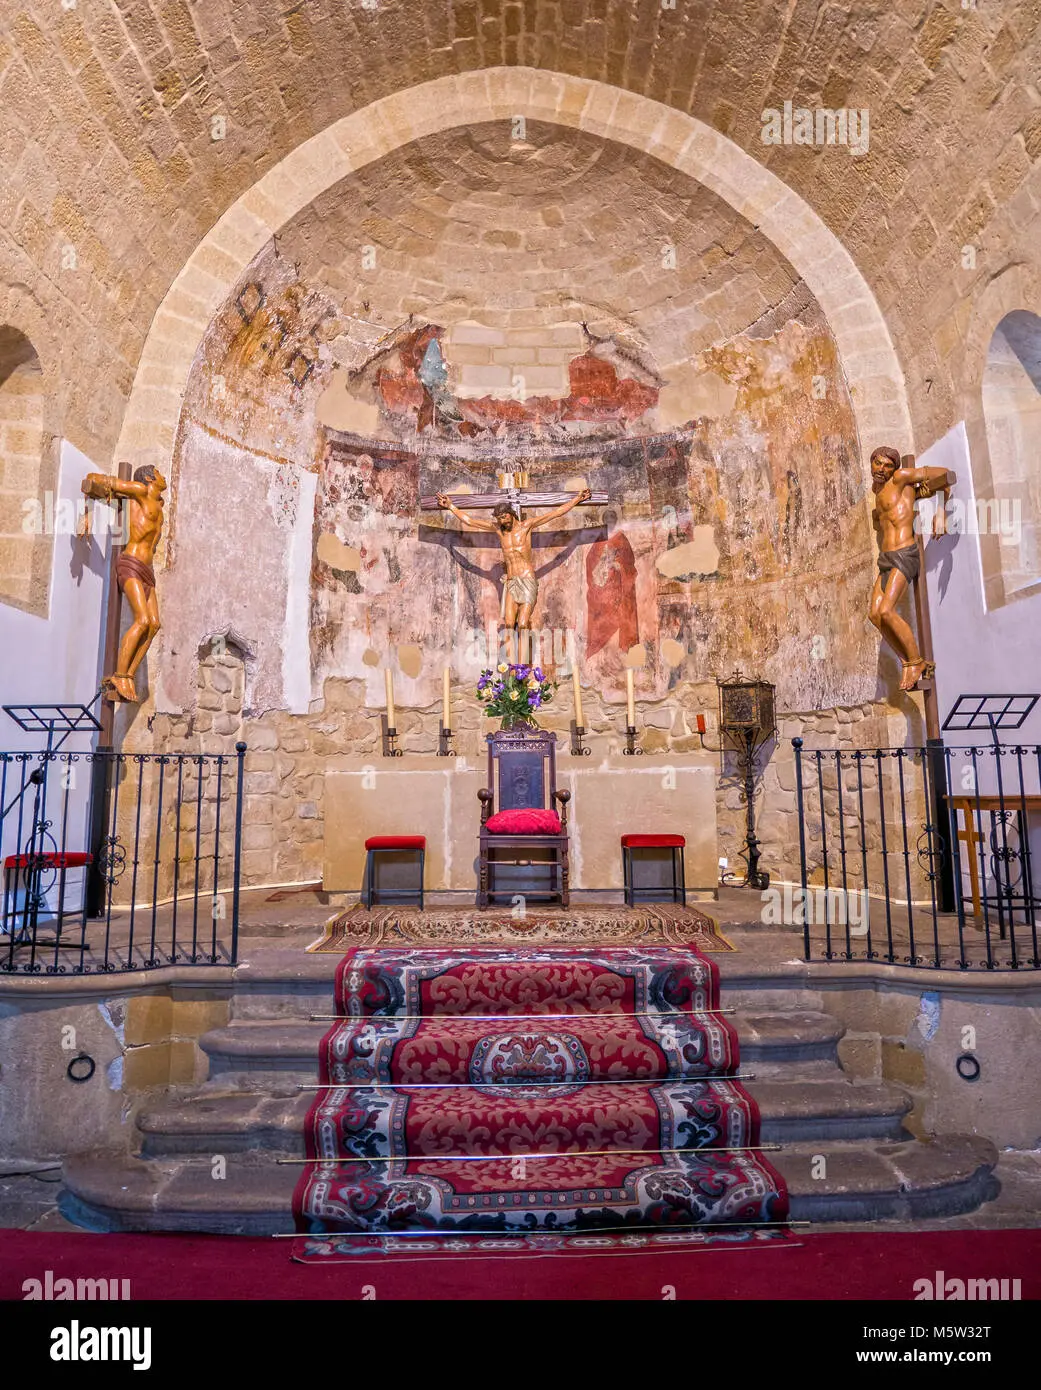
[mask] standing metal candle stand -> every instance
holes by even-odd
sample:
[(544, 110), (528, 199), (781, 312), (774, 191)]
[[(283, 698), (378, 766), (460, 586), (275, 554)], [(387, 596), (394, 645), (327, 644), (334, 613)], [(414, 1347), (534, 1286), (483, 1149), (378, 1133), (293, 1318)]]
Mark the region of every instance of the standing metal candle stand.
[(743, 779), (742, 799), (746, 807), (746, 848), (744, 852), (747, 868), (744, 879), (734, 886), (748, 886), (761, 890), (769, 887), (769, 874), (759, 870), (760, 851), (755, 829), (756, 754), (776, 733), (775, 710), (775, 686), (757, 678), (747, 678), (738, 670), (727, 680), (717, 680), (719, 699), (720, 754), (728, 748), (735, 753), (738, 776)]
[(636, 747), (637, 726), (626, 724), (626, 746), (622, 751), (625, 756), (643, 755), (644, 749)]
[(382, 756), (387, 757), (403, 757), (403, 751), (397, 747), (398, 730), (388, 725), (386, 714), (381, 714), (382, 740)]
[(570, 725), (570, 756), (591, 756), (591, 750), (584, 742), (586, 731), (585, 725), (578, 725), (573, 718)]
[(442, 757), (453, 757), (457, 755), (455, 750), (452, 746), (453, 732), (452, 728), (444, 726), (443, 721), (439, 721), (439, 726), (438, 749), (437, 756)]

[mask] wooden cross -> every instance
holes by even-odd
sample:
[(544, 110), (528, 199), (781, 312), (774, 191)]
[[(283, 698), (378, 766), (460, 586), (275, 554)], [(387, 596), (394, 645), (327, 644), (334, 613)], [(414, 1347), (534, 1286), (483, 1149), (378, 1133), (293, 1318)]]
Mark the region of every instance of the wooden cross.
[[(520, 507), (554, 507), (573, 499), (577, 494), (573, 492), (535, 492), (519, 486), (510, 485), (496, 492), (447, 494), (452, 502), (460, 508), (479, 510), (490, 510), (504, 502), (508, 502), (520, 518)], [(423, 511), (439, 511), (438, 494), (421, 496), (420, 507)], [(586, 505), (607, 505), (610, 499), (606, 492), (593, 492)], [(518, 474), (505, 474), (512, 485), (517, 478)]]

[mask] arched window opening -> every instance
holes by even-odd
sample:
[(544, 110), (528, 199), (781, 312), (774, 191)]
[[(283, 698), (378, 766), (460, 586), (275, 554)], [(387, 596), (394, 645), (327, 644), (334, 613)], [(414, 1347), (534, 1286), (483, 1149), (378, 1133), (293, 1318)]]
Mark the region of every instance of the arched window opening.
[(1010, 597), (1041, 584), (1041, 317), (1024, 309), (1008, 313), (996, 327), (989, 348), (983, 382), (983, 403), (993, 494), (991, 498), (976, 498), (981, 527), (999, 532), (998, 556), (1005, 595)]
[(10, 325), (0, 325), (0, 601), (34, 613), (47, 614), (53, 536), (46, 522), (45, 499), (40, 496), (44, 449), (44, 380), (40, 360), (29, 338)]

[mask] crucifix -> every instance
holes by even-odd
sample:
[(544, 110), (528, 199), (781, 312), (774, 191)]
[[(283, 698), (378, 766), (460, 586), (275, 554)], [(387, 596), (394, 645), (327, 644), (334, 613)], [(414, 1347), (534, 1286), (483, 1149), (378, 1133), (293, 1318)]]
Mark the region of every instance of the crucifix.
[[(530, 632), (538, 593), (538, 581), (535, 573), (531, 537), (533, 531), (565, 515), (580, 504), (605, 505), (609, 500), (607, 493), (592, 493), (588, 487), (577, 493), (555, 492), (530, 492), (526, 490), (527, 474), (502, 475), (503, 489), (493, 493), (425, 496), (419, 500), (422, 510), (448, 510), (469, 530), (497, 534), (506, 570), (501, 615), (506, 628)], [(457, 500), (476, 510), (491, 511), (491, 518), (472, 516), (457, 505)], [(549, 511), (524, 519), (521, 507), (550, 507)]]

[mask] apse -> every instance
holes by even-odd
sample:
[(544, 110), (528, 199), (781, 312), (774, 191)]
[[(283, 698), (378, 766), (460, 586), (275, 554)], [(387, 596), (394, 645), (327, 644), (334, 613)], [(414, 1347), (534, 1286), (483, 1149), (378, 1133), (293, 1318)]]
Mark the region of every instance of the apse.
[[(787, 706), (804, 710), (869, 700), (877, 693), (871, 641), (855, 595), (870, 587), (871, 542), (853, 411), (833, 333), (819, 304), (789, 262), (759, 230), (691, 176), (610, 140), (545, 122), (525, 121), (521, 139), (505, 121), (446, 131), (411, 143), (343, 180), (309, 204), (254, 258), (211, 322), (191, 369), (175, 448), (159, 709), (190, 710), (196, 685), (195, 654), (207, 632), (233, 626), (255, 645), (247, 686), (249, 707), (306, 712), (330, 678), (363, 681), (368, 704), (381, 700), (381, 665), (394, 664), (407, 704), (431, 704), (446, 663), (464, 677), (478, 674), (500, 606), (501, 564), (495, 552), (453, 538), (420, 501), (440, 493), (485, 493), (503, 472), (522, 469), (543, 489), (589, 488), (610, 498), (608, 511), (581, 511), (578, 535), (539, 538), (541, 632), (547, 660), (557, 665), (568, 641), (608, 701), (622, 701), (626, 665), (640, 666), (643, 698), (669, 703), (692, 685), (753, 665), (777, 683)], [(245, 524), (253, 541), (248, 565), (221, 564)], [(220, 569), (220, 587), (201, 593), (195, 575)], [(399, 649), (422, 653), (414, 673), (398, 660)]]

